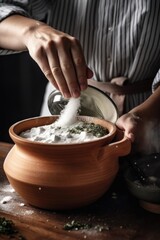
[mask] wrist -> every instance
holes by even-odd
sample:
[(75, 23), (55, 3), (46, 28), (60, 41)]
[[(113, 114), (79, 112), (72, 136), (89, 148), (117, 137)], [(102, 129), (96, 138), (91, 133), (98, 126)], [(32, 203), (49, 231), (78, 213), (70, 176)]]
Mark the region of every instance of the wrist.
[(28, 49), (29, 42), (32, 38), (33, 37), (37, 36), (36, 35), (37, 30), (42, 26), (45, 25), (44, 23), (39, 21), (34, 20), (30, 19), (32, 20), (29, 19), (29, 21), (27, 25), (25, 26), (24, 31), (22, 35), (23, 35), (23, 41), (26, 48)]
[(40, 24), (45, 24), (32, 19), (30, 19), (26, 17), (19, 15), (13, 15), (8, 17), (1, 22), (0, 23), (0, 37), (1, 35), (0, 42), (0, 47), (5, 49), (9, 49), (18, 51), (22, 51), (27, 50), (27, 46), (26, 44), (28, 40), (31, 35)]

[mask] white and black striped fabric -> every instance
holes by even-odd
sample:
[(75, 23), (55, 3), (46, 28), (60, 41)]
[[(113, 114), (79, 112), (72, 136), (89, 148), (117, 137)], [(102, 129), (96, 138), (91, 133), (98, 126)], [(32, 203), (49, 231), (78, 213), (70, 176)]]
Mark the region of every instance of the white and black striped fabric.
[[(40, 20), (46, 19), (49, 24), (55, 28), (68, 33), (78, 38), (80, 41), (83, 48), (87, 63), (94, 72), (94, 78), (98, 81), (109, 81), (113, 78), (123, 76), (128, 78), (131, 83), (148, 79), (153, 79), (153, 90), (159, 85), (160, 79), (160, 1), (154, 0), (53, 0), (49, 1), (37, 0), (17, 0), (9, 1), (0, 1), (0, 20), (2, 20), (13, 13), (17, 13), (25, 15), (29, 14), (33, 18)], [(152, 88), (150, 91), (139, 94), (126, 95), (126, 104), (125, 109), (127, 111), (144, 101), (151, 93)], [(0, 54), (7, 54), (10, 52), (1, 48)]]

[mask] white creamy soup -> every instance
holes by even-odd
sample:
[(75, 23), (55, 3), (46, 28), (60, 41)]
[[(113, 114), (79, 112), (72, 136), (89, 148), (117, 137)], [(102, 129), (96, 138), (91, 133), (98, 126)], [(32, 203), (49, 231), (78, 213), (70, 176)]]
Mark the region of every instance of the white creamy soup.
[(96, 139), (105, 135), (108, 134), (108, 130), (97, 124), (80, 121), (77, 120), (77, 112), (80, 106), (80, 98), (75, 99), (71, 98), (59, 117), (55, 122), (49, 125), (42, 126), (36, 127), (33, 128), (21, 133), (20, 136), (21, 136), (28, 139), (32, 141), (36, 141), (46, 143), (63, 143), (61, 144), (68, 143), (78, 143), (90, 141)]
[(90, 123), (79, 121), (69, 126), (57, 126), (56, 122), (49, 125), (46, 125), (32, 128), (28, 130), (21, 133), (20, 136), (32, 141), (36, 141), (46, 143), (77, 143), (86, 142), (92, 140), (97, 139), (107, 134), (108, 134), (108, 130), (99, 125), (92, 123)]

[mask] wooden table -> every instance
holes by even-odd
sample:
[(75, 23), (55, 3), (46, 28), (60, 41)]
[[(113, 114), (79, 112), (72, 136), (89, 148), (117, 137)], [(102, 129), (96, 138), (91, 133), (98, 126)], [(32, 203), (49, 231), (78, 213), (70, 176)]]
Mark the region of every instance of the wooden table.
[[(19, 232), (11, 239), (22, 239), (20, 235), (29, 240), (80, 240), (84, 239), (91, 240), (133, 240), (151, 240), (160, 239), (160, 215), (158, 214), (151, 213), (141, 208), (138, 203), (137, 199), (130, 195), (126, 187), (121, 174), (118, 175), (117, 178), (109, 191), (100, 199), (96, 203), (84, 208), (72, 211), (65, 211), (59, 212), (42, 210), (30, 206), (19, 196), (16, 193), (9, 184), (3, 170), (3, 162), (7, 153), (11, 149), (12, 145), (5, 143), (0, 143), (0, 217), (4, 217), (13, 221)], [(64, 227), (67, 223), (71, 223), (73, 221), (89, 225), (88, 229), (75, 230), (77, 229), (69, 230), (65, 230)], [(9, 239), (9, 236), (0, 234), (0, 240)]]

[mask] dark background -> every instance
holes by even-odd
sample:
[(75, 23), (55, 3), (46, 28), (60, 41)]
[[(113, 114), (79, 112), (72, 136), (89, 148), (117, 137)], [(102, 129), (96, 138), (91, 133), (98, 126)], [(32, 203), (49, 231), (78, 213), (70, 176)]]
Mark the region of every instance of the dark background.
[(14, 123), (18, 121), (26, 118), (38, 116), (40, 113), (41, 106), (43, 99), (45, 88), (47, 81), (43, 74), (36, 63), (32, 60), (28, 53), (29, 52), (25, 52), (16, 54), (4, 56), (0, 56), (0, 141), (12, 142), (9, 136), (8, 130), (10, 126)]

